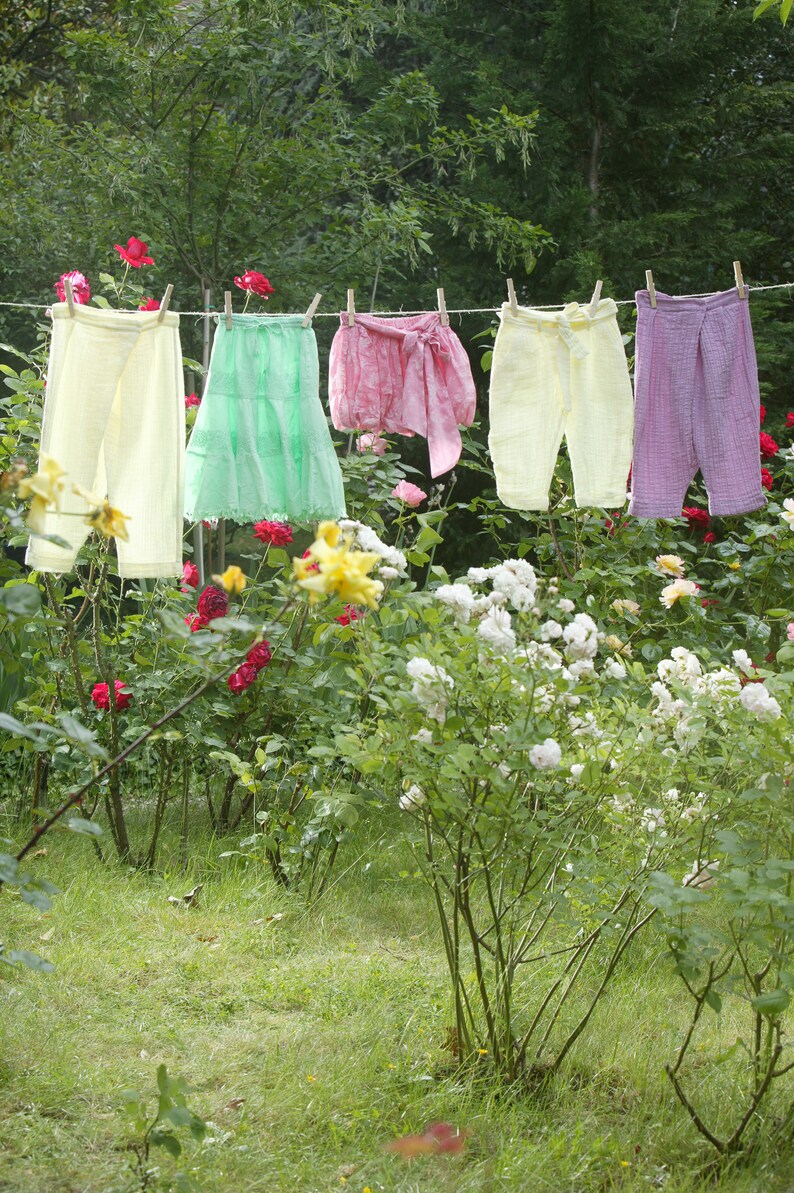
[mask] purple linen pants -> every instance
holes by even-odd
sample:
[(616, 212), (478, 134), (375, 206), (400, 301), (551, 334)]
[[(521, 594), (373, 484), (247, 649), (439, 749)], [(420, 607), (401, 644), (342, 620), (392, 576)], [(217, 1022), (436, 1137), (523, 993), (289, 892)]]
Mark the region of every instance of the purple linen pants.
[(651, 308), (648, 291), (636, 292), (638, 311), (635, 372), (635, 425), (630, 514), (647, 518), (680, 517), (689, 485), (700, 468), (708, 494), (710, 514), (720, 517), (753, 511), (764, 506), (759, 445), (760, 395), (748, 299), (740, 299), (736, 289), (702, 298), (676, 298), (656, 291), (657, 308)]

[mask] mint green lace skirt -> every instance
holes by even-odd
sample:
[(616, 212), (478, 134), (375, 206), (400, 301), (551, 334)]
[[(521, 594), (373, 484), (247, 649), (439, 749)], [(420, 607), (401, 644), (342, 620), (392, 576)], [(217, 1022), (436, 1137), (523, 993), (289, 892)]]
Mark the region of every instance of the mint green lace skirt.
[(242, 524), (263, 519), (302, 522), (345, 516), (345, 502), (340, 468), (319, 396), (319, 366), (316, 340), (312, 327), (302, 327), (302, 316), (233, 315), (231, 331), (221, 316), (216, 331), (206, 388), (187, 449), (185, 491), (185, 517), (190, 520), (226, 518)]

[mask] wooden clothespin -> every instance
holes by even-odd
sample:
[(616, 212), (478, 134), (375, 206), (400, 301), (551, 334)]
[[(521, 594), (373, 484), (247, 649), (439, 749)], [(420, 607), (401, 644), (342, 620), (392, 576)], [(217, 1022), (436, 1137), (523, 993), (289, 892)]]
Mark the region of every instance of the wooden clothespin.
[(515, 316), (518, 312), (518, 307), (514, 285), (512, 278), (507, 278), (506, 280), (508, 296), (512, 312)]
[(64, 278), (63, 282), (64, 286), (65, 297), (68, 305), (70, 317), (74, 317), (75, 313), (75, 305), (72, 284), (70, 279)]
[(309, 326), (318, 306), (322, 296), (321, 292), (316, 292), (311, 302), (302, 321), (302, 326), (305, 328)]
[(646, 285), (649, 295), (651, 307), (655, 309), (657, 307), (656, 292), (652, 272), (651, 270), (646, 270), (645, 274), (646, 278)]
[(596, 282), (589, 308), (589, 313), (591, 318), (594, 317), (597, 312), (600, 299), (603, 282), (600, 278)]
[(449, 327), (449, 319), (446, 307), (444, 289), (442, 288), (437, 288), (437, 299), (441, 325), (444, 327)]
[(168, 284), (163, 298), (161, 302), (157, 317), (157, 322), (160, 323), (162, 322), (169, 306), (173, 288), (173, 284)]
[(738, 294), (740, 299), (747, 299), (747, 290), (744, 283), (740, 261), (733, 261), (733, 267)]
[(227, 330), (232, 330), (232, 295), (230, 291), (224, 291), (224, 302), (225, 324)]
[(348, 326), (352, 328), (355, 323), (354, 289), (350, 288), (347, 291), (347, 304)]

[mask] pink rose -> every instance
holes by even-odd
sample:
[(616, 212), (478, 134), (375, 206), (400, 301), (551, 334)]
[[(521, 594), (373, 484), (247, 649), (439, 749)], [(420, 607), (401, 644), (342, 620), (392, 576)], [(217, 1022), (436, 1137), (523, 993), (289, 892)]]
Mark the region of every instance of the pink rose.
[(256, 271), (247, 270), (242, 276), (234, 277), (234, 282), (237, 287), (243, 290), (251, 292), (267, 300), (270, 294), (275, 292), (274, 288), (267, 277), (261, 273)]
[(134, 268), (140, 268), (144, 264), (149, 265), (154, 264), (153, 259), (146, 255), (148, 252), (148, 244), (133, 236), (128, 239), (126, 247), (117, 244), (113, 246), (120, 255), (121, 259)]
[(427, 498), (427, 494), (415, 485), (403, 479), (392, 491), (390, 495), (401, 501), (406, 505), (412, 508), (416, 508)]
[(357, 440), (356, 445), (359, 453), (370, 452), (378, 456), (382, 456), (388, 448), (388, 442), (377, 434), (373, 432), (362, 434)]
[(242, 664), (237, 670), (228, 677), (227, 682), (230, 691), (234, 694), (238, 694), (244, 691), (252, 685), (256, 678), (258, 673), (257, 668), (252, 664), (247, 662)]
[[(199, 581), (199, 572), (197, 567), (193, 562), (188, 560), (183, 565), (183, 583), (194, 589), (198, 587)], [(182, 592), (188, 589), (183, 587)]]
[(89, 303), (91, 298), (90, 282), (80, 271), (72, 271), (62, 274), (55, 286), (59, 301), (64, 302), (66, 298), (64, 280), (68, 279), (71, 283), (74, 301), (78, 304), (85, 305)]
[(790, 641), (794, 641), (794, 622), (792, 622), (787, 624), (787, 639)]
[[(108, 710), (110, 706), (109, 697), (109, 688), (107, 683), (97, 683), (91, 691), (91, 699), (98, 709)], [(126, 708), (132, 700), (132, 693), (126, 690), (126, 683), (117, 679), (114, 683), (115, 693), (115, 709), (120, 710)]]
[(160, 301), (151, 297), (144, 300), (144, 302), (138, 306), (138, 311), (155, 311), (160, 309)]

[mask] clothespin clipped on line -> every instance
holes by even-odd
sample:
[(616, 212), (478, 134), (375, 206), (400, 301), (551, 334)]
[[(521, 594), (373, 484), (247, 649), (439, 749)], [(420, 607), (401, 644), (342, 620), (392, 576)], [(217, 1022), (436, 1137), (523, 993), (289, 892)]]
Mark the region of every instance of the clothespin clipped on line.
[(508, 296), (512, 312), (515, 316), (518, 312), (518, 308), (515, 290), (513, 280), (512, 278), (507, 278), (506, 280)]
[(740, 299), (745, 299), (748, 297), (746, 288), (743, 279), (741, 265), (739, 261), (733, 261), (733, 267), (738, 294)]
[(70, 317), (74, 317), (75, 313), (75, 305), (72, 284), (70, 279), (64, 277), (64, 290), (67, 303), (69, 310)]
[(646, 278), (646, 285), (649, 295), (651, 307), (655, 309), (657, 307), (656, 292), (652, 272), (651, 270), (646, 270), (645, 274)]
[(231, 330), (232, 326), (232, 295), (230, 291), (224, 291), (224, 302), (225, 324), (227, 330)]
[(302, 326), (305, 328), (309, 326), (318, 306), (322, 296), (321, 292), (316, 292), (311, 302), (302, 321)]
[(157, 317), (157, 322), (160, 323), (162, 322), (169, 306), (173, 288), (173, 284), (168, 284), (163, 298), (161, 302)]
[(354, 293), (354, 289), (350, 288), (347, 291), (347, 304), (348, 326), (352, 328), (355, 324), (355, 314)]
[(449, 319), (446, 307), (444, 289), (442, 288), (437, 288), (437, 299), (441, 326), (445, 327), (449, 327)]
[(591, 318), (594, 317), (597, 312), (603, 283), (601, 279), (596, 281), (596, 282), (589, 308), (589, 314)]

